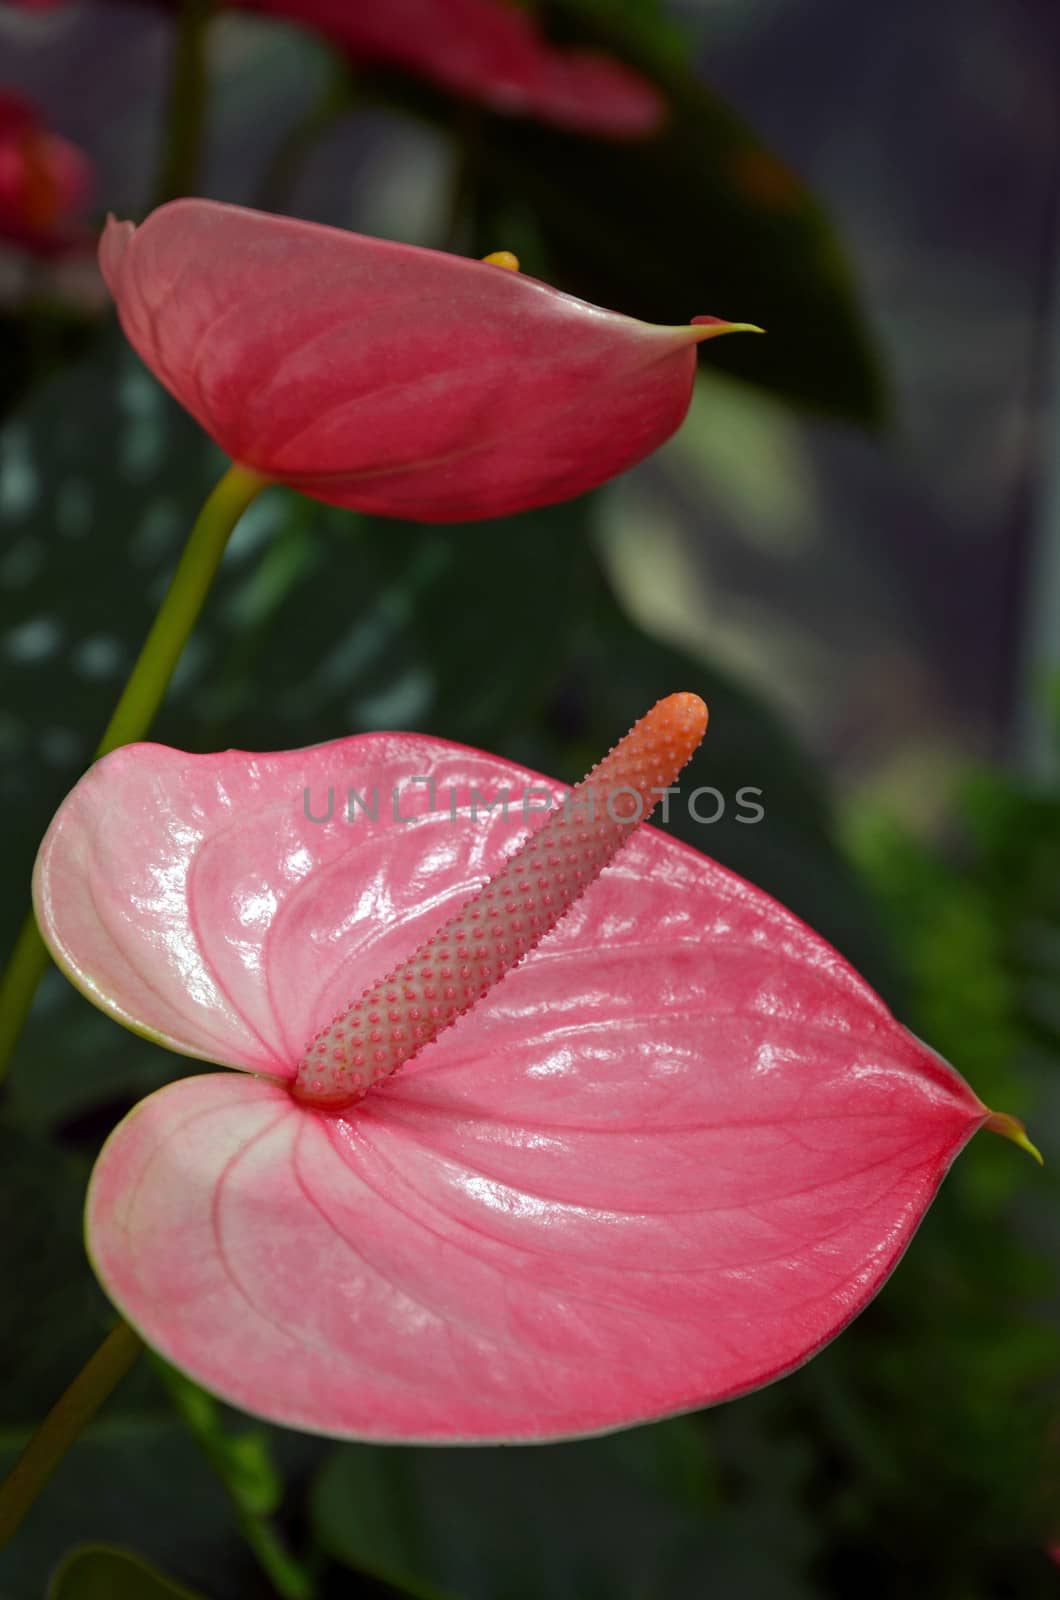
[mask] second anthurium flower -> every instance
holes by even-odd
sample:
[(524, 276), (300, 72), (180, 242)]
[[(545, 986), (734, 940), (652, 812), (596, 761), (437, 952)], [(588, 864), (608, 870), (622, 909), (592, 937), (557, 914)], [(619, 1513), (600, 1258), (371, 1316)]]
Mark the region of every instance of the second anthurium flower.
[(57, 257), (86, 245), (85, 231), (81, 219), (95, 182), (92, 166), (85, 153), (46, 126), (39, 112), (22, 97), (0, 87), (0, 246), (9, 243), (34, 256)]
[(433, 522), (476, 520), (561, 501), (597, 486), (646, 457), (678, 428), (689, 406), (699, 342), (748, 326), (703, 316), (684, 326), (655, 326), (594, 306), (520, 273), (513, 258), (478, 261), (210, 201), (181, 200), (158, 209), (140, 226), (110, 219), (100, 244), (100, 263), (128, 339), (154, 373), (238, 465), (324, 501), (376, 514)]
[[(1027, 1143), (1013, 1119), (991, 1113), (952, 1068), (907, 1032), (834, 950), (764, 893), (640, 821), (673, 783), (706, 727), (705, 706), (688, 693), (662, 700), (569, 796), (549, 779), (487, 754), (416, 734), (370, 734), (288, 753), (192, 755), (145, 743), (113, 752), (87, 773), (60, 809), (38, 855), (34, 893), (41, 928), (60, 967), (105, 1012), (175, 1050), (242, 1070), (193, 1076), (164, 1087), (133, 1110), (107, 1141), (91, 1180), (85, 1230), (94, 1265), (111, 1298), (146, 1340), (206, 1387), (250, 1412), (314, 1432), (387, 1441), (544, 1440), (611, 1429), (726, 1398), (783, 1375), (845, 1327), (895, 1267), (955, 1155), (983, 1125)], [(527, 835), (524, 818), (552, 806)]]

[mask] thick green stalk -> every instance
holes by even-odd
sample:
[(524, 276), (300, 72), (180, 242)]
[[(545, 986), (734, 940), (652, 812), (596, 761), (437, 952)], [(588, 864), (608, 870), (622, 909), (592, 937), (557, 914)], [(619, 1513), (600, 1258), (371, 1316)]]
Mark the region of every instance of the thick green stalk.
[(0, 979), (0, 1079), (3, 1076), (30, 1012), (37, 989), (49, 965), (50, 958), (39, 932), (34, 915), (30, 910), (23, 923), (7, 965)]
[(207, 78), (206, 45), (213, 0), (182, 0), (177, 21), (156, 197), (156, 205), (193, 194), (197, 189), (202, 160), (207, 102)]
[(121, 745), (141, 739), (153, 720), (186, 642), (196, 622), (217, 571), (232, 532), (248, 506), (271, 481), (248, 469), (232, 464), (207, 499), (193, 527), (165, 597), (135, 665), (95, 753), (96, 760)]
[[(234, 465), (227, 470), (206, 501), (194, 525), (158, 613), (95, 754), (96, 759), (121, 745), (143, 738), (157, 712), (182, 651), (200, 613), (231, 534), (246, 508), (269, 481), (248, 469)], [(21, 931), (0, 984), (0, 1079), (28, 1017), (39, 982), (48, 966), (48, 956), (31, 912)]]
[(139, 1337), (125, 1322), (120, 1322), (99, 1347), (42, 1422), (0, 1488), (0, 1549), (9, 1542), (52, 1474), (90, 1420), (131, 1367), (144, 1347)]
[(353, 104), (351, 72), (347, 63), (337, 61), (332, 75), (319, 97), (281, 138), (268, 161), (256, 188), (252, 203), (259, 209), (274, 212), (290, 211), (294, 192), (307, 160), (321, 141)]

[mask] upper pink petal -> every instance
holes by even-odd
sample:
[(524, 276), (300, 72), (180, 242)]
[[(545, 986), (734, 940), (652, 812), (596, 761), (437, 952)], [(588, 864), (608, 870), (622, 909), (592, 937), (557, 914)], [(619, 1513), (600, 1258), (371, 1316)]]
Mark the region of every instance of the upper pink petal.
[(126, 334), (151, 369), (235, 460), (327, 501), (383, 514), (443, 522), (495, 516), (573, 496), (612, 477), (648, 454), (676, 429), (687, 410), (695, 368), (695, 343), (707, 329), (655, 327), (587, 304), (518, 273), (467, 259), (211, 202), (179, 201), (157, 210), (134, 232), (111, 220), (101, 246), (101, 262)]
[(613, 136), (636, 137), (654, 132), (666, 118), (665, 103), (656, 88), (637, 71), (597, 51), (549, 49), (532, 109), (535, 115), (576, 131), (606, 133)]

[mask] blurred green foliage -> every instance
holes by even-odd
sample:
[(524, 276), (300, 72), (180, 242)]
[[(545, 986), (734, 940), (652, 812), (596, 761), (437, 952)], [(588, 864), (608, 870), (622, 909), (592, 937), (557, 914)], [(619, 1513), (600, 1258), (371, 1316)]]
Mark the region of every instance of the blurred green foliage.
[[(814, 1535), (778, 1493), (777, 1473), (737, 1495), (725, 1495), (706, 1435), (694, 1418), (680, 1418), (630, 1433), (564, 1445), (477, 1450), (348, 1446), (334, 1452), (317, 1477), (311, 1501), (314, 1523), (328, 1552), (425, 1600), (540, 1600), (605, 1600), (618, 1595), (638, 1600), (699, 1593), (707, 1582), (720, 1595), (768, 1593), (780, 1600), (800, 1600), (811, 1592), (797, 1577), (778, 1570), (777, 1554), (797, 1569), (814, 1543)], [(775, 1462), (782, 1481), (799, 1456), (797, 1445), (792, 1460)]]
[(193, 1592), (167, 1578), (160, 1572), (131, 1553), (114, 1547), (98, 1545), (80, 1547), (64, 1560), (48, 1589), (47, 1600), (198, 1600)]

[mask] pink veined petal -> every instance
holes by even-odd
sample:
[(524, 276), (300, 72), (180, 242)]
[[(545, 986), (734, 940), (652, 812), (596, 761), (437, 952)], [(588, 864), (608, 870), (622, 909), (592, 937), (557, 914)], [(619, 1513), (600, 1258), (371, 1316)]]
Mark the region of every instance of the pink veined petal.
[[(541, 1440), (605, 1430), (720, 1400), (783, 1375), (836, 1334), (878, 1289), (904, 1250), (952, 1158), (986, 1115), (962, 1082), (892, 1025), (871, 1046), (852, 1050), (841, 1029), (765, 1031), (734, 1015), (628, 1026), (557, 1022), (524, 991), (489, 1035), (469, 1021), (467, 1050), (435, 1044), (418, 1070), (397, 1074), (344, 1119), (300, 1108), (281, 1085), (218, 1074), (174, 1083), (141, 1104), (109, 1139), (93, 1176), (86, 1221), (91, 1256), (108, 1294), (151, 1344), (205, 1386), (248, 1411), (314, 1432), (379, 1440)], [(684, 979), (661, 961), (664, 989)]]
[(432, 521), (468, 520), (500, 515), (574, 496), (609, 479), (649, 454), (681, 424), (690, 399), (698, 342), (733, 326), (715, 321), (665, 329), (599, 309), (519, 273), (475, 261), (213, 202), (184, 200), (160, 208), (139, 228), (111, 220), (101, 242), (100, 262), (126, 334), (148, 366), (234, 460), (325, 501), (376, 513)]
[[(88, 1210), (89, 1248), (108, 1294), (154, 1346), (204, 1384), (245, 1409), (316, 1432), (376, 1439), (543, 1439), (607, 1429), (721, 1399), (782, 1375), (838, 1332), (879, 1287), (905, 1248), (953, 1157), (989, 1114), (955, 1071), (913, 1038), (833, 950), (771, 899), (689, 848), (643, 827), (541, 946), (454, 1026), (347, 1112), (336, 1117), (296, 1104), (284, 1083), (316, 1027), (411, 952), (506, 857), (523, 831), (521, 815), (450, 819), (447, 792), (553, 785), (509, 763), (427, 738), (376, 734), (276, 756), (188, 756), (146, 745), (115, 752), (81, 780), (43, 844), (35, 888), (43, 930), (68, 972), (127, 1021), (154, 1026), (165, 1003), (182, 1047), (206, 1055), (213, 1035), (237, 1042), (228, 1058), (274, 1077), (200, 1076), (165, 1088), (138, 1107), (108, 1141), (93, 1178)], [(378, 823), (342, 821), (346, 786), (364, 795), (383, 785)], [(396, 786), (414, 824), (396, 823), (383, 806)], [(337, 790), (331, 822), (309, 822), (302, 801), (323, 815), (328, 783)], [(435, 777), (437, 811), (429, 815), (429, 790), (412, 777)]]

